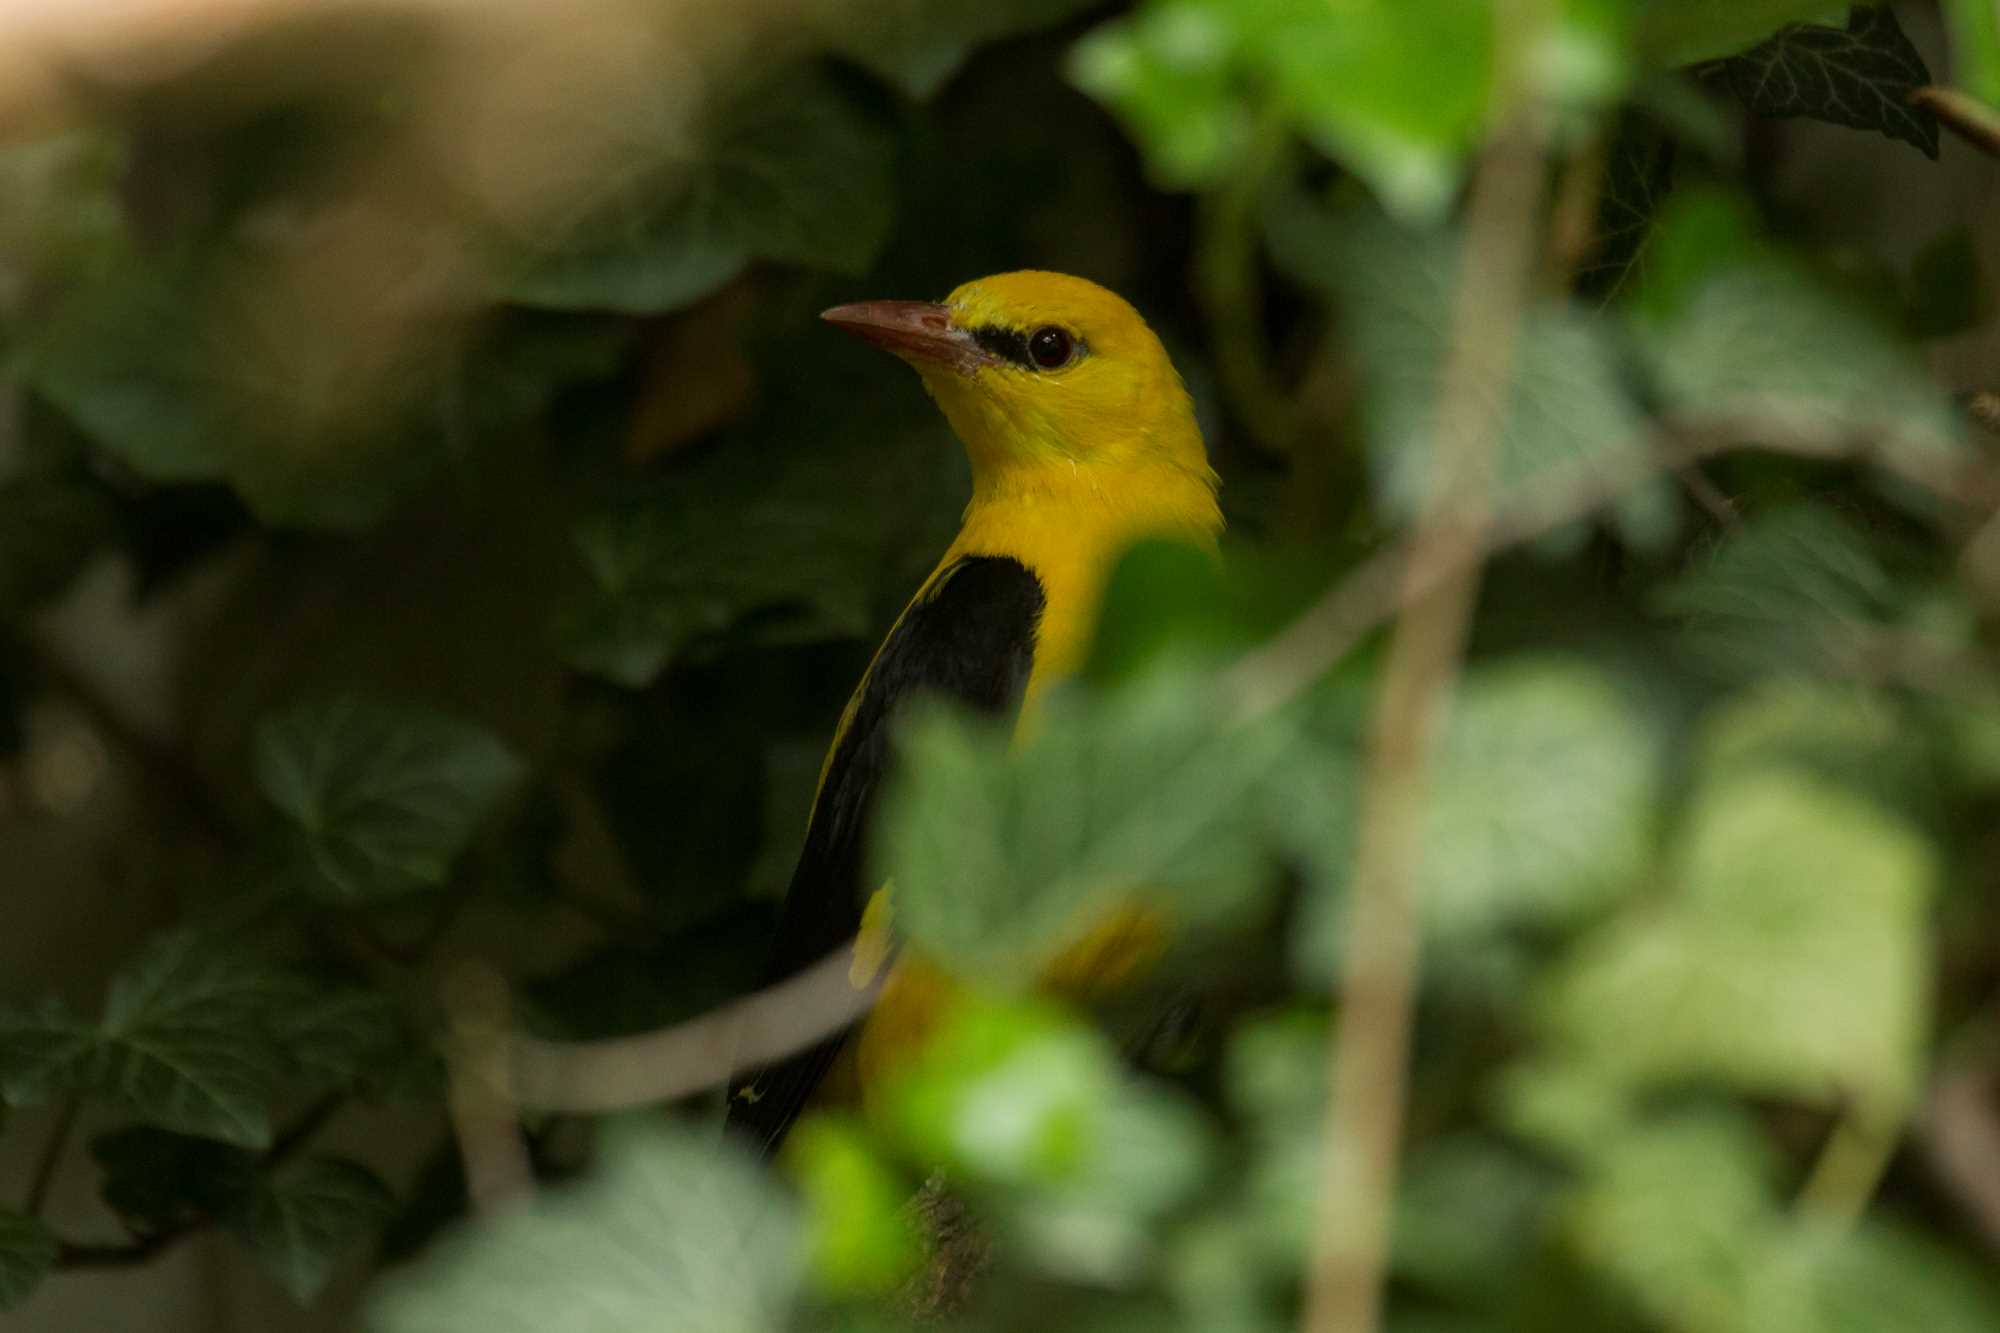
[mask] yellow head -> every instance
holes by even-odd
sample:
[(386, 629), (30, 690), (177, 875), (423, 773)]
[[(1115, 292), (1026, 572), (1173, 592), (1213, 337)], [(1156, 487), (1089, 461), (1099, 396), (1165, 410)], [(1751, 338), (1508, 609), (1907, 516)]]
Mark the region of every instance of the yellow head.
[(1051, 272), (1019, 270), (960, 285), (942, 304), (905, 301), (866, 302), (829, 309), (822, 318), (894, 352), (915, 367), (969, 453), (977, 484), (991, 484), (1004, 475), (1051, 470), (1090, 477), (1094, 487), (1116, 488), (1119, 475), (1175, 473), (1212, 491), (1214, 482), (1186, 388), (1157, 337), (1127, 301), (1087, 280)]

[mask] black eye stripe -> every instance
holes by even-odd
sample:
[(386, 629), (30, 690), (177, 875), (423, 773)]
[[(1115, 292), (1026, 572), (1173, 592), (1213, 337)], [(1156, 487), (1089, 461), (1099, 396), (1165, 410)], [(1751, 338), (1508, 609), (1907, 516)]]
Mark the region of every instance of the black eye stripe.
[[(1028, 369), (1039, 371), (1045, 369), (1033, 359), (1030, 350), (1030, 333), (996, 325), (983, 325), (970, 330), (973, 340), (986, 352)], [(1069, 359), (1073, 360), (1085, 350), (1081, 339), (1071, 335), (1074, 347)], [(1047, 326), (1038, 326), (1037, 332)]]

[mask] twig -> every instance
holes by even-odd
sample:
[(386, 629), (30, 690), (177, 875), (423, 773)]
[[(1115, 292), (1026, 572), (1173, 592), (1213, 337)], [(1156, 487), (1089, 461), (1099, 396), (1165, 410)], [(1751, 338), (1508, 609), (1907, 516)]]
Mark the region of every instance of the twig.
[(2000, 1102), (1996, 1102), (1992, 1074), (1977, 1068), (1948, 1073), (1933, 1086), (1919, 1129), (1931, 1170), (1978, 1226), (1989, 1247), (2000, 1252)]
[(1321, 1152), (1316, 1238), (1310, 1264), (1303, 1327), (1310, 1333), (1371, 1333), (1381, 1322), (1395, 1172), (1401, 1146), (1418, 957), (1415, 887), (1421, 860), (1421, 817), (1433, 751), (1476, 601), (1480, 555), (1485, 545), (1490, 491), (1518, 327), (1531, 295), (1545, 169), (1539, 132), (1526, 123), (1491, 142), (1474, 175), (1465, 223), (1465, 250), (1434, 436), (1431, 490), (1401, 579), (1408, 608), (1394, 633), (1369, 741), (1349, 920), (1342, 955), (1342, 1005), (1329, 1052), (1331, 1080)]
[(849, 1026), (872, 1006), (880, 981), (858, 989), (851, 982), (852, 940), (817, 963), (785, 981), (680, 1024), (646, 1034), (581, 1043), (555, 1042), (517, 1035), (512, 1042), (512, 1090), (520, 1105), (537, 1109), (600, 1112), (673, 1100), (717, 1085), (739, 1069), (769, 1063), (809, 1047)]
[(1843, 1228), (1851, 1227), (1865, 1211), (1900, 1140), (1901, 1116), (1885, 1113), (1882, 1107), (1863, 1103), (1850, 1108), (1840, 1116), (1818, 1154), (1798, 1198), (1799, 1211)]
[(1911, 105), (1931, 111), (1942, 125), (1988, 156), (2000, 157), (2000, 115), (1979, 99), (1953, 88), (1932, 85), (1918, 88), (1908, 98)]
[(533, 1169), (515, 1109), (509, 1058), (510, 1003), (505, 979), (488, 966), (461, 962), (445, 978), (444, 1001), (451, 1032), (449, 1110), (464, 1169), (468, 1197), (475, 1211), (488, 1212), (529, 1195), (533, 1189)]
[(24, 1211), (29, 1217), (39, 1218), (43, 1211), (59, 1165), (82, 1107), (82, 1094), (74, 1094), (61, 1106), (55, 1126), (44, 1146), (24, 1201)]
[(1674, 470), (1684, 487), (1710, 516), (1725, 527), (1733, 526), (1741, 520), (1735, 502), (1712, 481), (1698, 464), (1690, 462)]

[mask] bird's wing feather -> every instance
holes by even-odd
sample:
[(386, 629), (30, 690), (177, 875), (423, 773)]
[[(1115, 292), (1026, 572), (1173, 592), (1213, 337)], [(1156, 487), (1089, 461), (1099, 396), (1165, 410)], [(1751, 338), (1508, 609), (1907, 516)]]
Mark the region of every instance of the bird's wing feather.
[[(940, 570), (911, 603), (876, 655), (833, 745), (782, 913), (772, 960), (772, 980), (782, 979), (815, 962), (856, 934), (869, 886), (864, 884), (866, 835), (890, 752), (895, 718), (912, 698), (925, 694), (944, 695), (982, 712), (1009, 716), (1018, 709), (1032, 668), (1038, 627), (1045, 602), (1043, 587), (1032, 571), (1012, 557), (984, 555), (961, 558)], [(729, 1117), (767, 1151), (773, 1151), (833, 1061), (846, 1035), (840, 1034), (774, 1065), (738, 1077), (732, 1084)]]

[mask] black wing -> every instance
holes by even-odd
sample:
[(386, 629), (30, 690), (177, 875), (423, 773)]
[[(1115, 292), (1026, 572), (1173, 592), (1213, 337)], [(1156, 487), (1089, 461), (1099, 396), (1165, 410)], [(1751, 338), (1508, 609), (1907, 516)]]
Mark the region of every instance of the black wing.
[[(781, 916), (770, 969), (771, 982), (790, 976), (822, 958), (855, 934), (870, 887), (863, 885), (868, 827), (889, 755), (893, 721), (908, 699), (924, 693), (939, 693), (996, 716), (1017, 710), (1032, 668), (1036, 635), (1046, 599), (1041, 584), (1026, 566), (1011, 557), (979, 556), (957, 560), (906, 610), (865, 676), (850, 723), (836, 738)], [(751, 1134), (766, 1152), (774, 1151), (846, 1039), (844, 1032), (772, 1066), (739, 1076), (732, 1082), (728, 1122)]]

